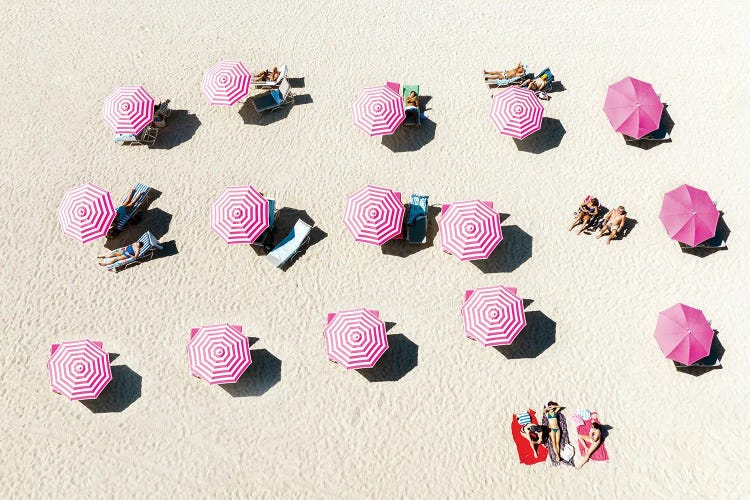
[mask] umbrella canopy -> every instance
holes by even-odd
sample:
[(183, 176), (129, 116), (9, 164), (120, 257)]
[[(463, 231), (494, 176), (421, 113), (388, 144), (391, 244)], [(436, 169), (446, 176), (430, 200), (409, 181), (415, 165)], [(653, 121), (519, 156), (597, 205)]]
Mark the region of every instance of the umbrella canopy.
[(97, 398), (103, 390), (112, 379), (112, 375), (108, 353), (103, 350), (102, 343), (89, 340), (77, 340), (52, 345), (48, 366), (51, 387), (53, 391), (61, 394), (71, 400), (85, 400)]
[(83, 243), (100, 238), (106, 235), (115, 217), (116, 212), (109, 192), (94, 184), (88, 183), (67, 191), (58, 209), (58, 218), (64, 234)]
[(378, 311), (362, 309), (347, 310), (329, 314), (324, 334), (329, 359), (342, 365), (347, 369), (357, 369), (372, 368), (388, 347), (385, 324), (379, 317)]
[(248, 96), (252, 75), (241, 61), (220, 61), (204, 73), (201, 88), (203, 94), (212, 106), (231, 106), (244, 97)]
[(462, 261), (484, 259), (488, 258), (503, 238), (499, 214), (492, 209), (492, 203), (475, 200), (458, 202), (444, 206), (438, 221), (440, 232), (441, 245), (443, 250), (456, 256)]
[(674, 306), (660, 313), (654, 336), (665, 357), (688, 366), (709, 355), (714, 336), (714, 332), (701, 310), (679, 303)]
[(249, 347), (249, 339), (242, 334), (242, 329), (241, 325), (218, 324), (192, 328), (190, 340), (187, 346), (189, 361), (190, 373), (206, 381), (211, 385), (218, 384), (235, 383), (241, 376), (252, 362)]
[(401, 234), (405, 210), (400, 194), (390, 189), (368, 185), (348, 197), (344, 219), (344, 223), (356, 241), (377, 245), (381, 245), (387, 241)]
[(212, 203), (210, 211), (211, 227), (227, 244), (250, 244), (256, 241), (261, 234), (269, 227), (269, 202), (253, 186), (233, 186), (228, 188)]
[(392, 135), (405, 119), (405, 109), (403, 98), (388, 86), (379, 86), (364, 89), (354, 101), (352, 107), (354, 124), (370, 136)]
[(502, 134), (518, 139), (524, 139), (541, 128), (544, 109), (542, 105), (534, 92), (528, 89), (519, 87), (510, 87), (494, 95), (490, 115), (491, 120)]
[(154, 98), (141, 86), (121, 86), (105, 99), (103, 110), (103, 118), (116, 134), (138, 134), (154, 120)]
[(673, 239), (691, 246), (695, 246), (715, 236), (718, 220), (720, 215), (709, 195), (706, 191), (685, 184), (665, 194), (659, 216), (669, 236)]
[(498, 285), (469, 290), (466, 292), (462, 312), (464, 323), (464, 329), (466, 336), (475, 340), (484, 346), (510, 345), (526, 325), (526, 319), (522, 299), (515, 294), (517, 289)]
[(638, 139), (659, 128), (663, 109), (663, 105), (654, 90), (651, 84), (631, 77), (627, 77), (609, 86), (603, 109), (615, 131)]

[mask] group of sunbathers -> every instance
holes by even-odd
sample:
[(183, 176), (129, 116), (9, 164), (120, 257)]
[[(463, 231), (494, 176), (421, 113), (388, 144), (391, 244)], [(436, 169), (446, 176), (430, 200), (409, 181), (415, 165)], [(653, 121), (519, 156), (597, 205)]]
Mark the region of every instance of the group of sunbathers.
[[(627, 212), (623, 206), (619, 206), (609, 211), (604, 215), (601, 228), (596, 236), (597, 239), (608, 234), (607, 245), (620, 234), (621, 236), (627, 220), (626, 216)], [(570, 226), (569, 231), (578, 225), (582, 227), (576, 233), (580, 234), (589, 227), (592, 221), (597, 219), (601, 208), (599, 201), (596, 197), (588, 197), (579, 207), (574, 220)]]
[(536, 92), (540, 99), (549, 99), (549, 97), (545, 92), (541, 92), (549, 83), (551, 73), (548, 71), (543, 72), (536, 78), (533, 73), (529, 73), (526, 66), (520, 62), (513, 68), (508, 70), (498, 71), (493, 71), (483, 70), (484, 78), (486, 82), (490, 82), (494, 80), (505, 82), (506, 85), (514, 85), (524, 87)]

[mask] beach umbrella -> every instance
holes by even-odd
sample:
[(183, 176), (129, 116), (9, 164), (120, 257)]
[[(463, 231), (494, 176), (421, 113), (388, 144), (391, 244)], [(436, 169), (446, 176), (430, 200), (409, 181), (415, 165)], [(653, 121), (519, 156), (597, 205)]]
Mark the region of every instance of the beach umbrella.
[(715, 236), (717, 224), (720, 215), (709, 195), (706, 191), (684, 184), (665, 194), (659, 216), (669, 236), (673, 239), (690, 246), (695, 246)]
[(190, 339), (187, 348), (189, 360), (190, 373), (204, 380), (210, 384), (220, 384), (235, 383), (241, 376), (252, 362), (251, 357), (248, 338), (242, 334), (242, 329), (241, 325), (217, 324), (191, 329)]
[(475, 200), (457, 202), (444, 206), (438, 221), (440, 232), (440, 239), (443, 250), (456, 256), (462, 261), (484, 259), (488, 258), (503, 238), (499, 214), (492, 209), (492, 203)]
[(361, 309), (347, 310), (329, 314), (324, 334), (329, 360), (334, 361), (348, 369), (357, 369), (372, 368), (388, 347), (385, 324), (379, 317), (378, 311), (359, 308)]
[(663, 353), (667, 358), (686, 365), (690, 365), (709, 355), (714, 336), (714, 332), (701, 310), (679, 303), (660, 313), (658, 319), (654, 336)]
[(405, 212), (405, 208), (402, 202), (400, 193), (395, 192), (390, 189), (368, 185), (348, 197), (344, 219), (344, 223), (356, 241), (376, 245), (380, 245), (402, 233), (403, 220)]
[(154, 120), (154, 98), (141, 86), (121, 86), (105, 99), (103, 110), (103, 119), (116, 134), (138, 134)]
[(97, 398), (103, 390), (112, 379), (112, 375), (108, 353), (103, 350), (102, 343), (90, 340), (77, 340), (52, 345), (48, 366), (51, 387), (53, 391), (61, 394), (71, 400), (85, 400)]
[(220, 61), (204, 73), (201, 88), (203, 94), (207, 99), (211, 105), (220, 106), (230, 106), (234, 104), (239, 100), (248, 95), (252, 76), (242, 62), (238, 61)]
[(465, 333), (467, 337), (474, 339), (484, 346), (510, 345), (517, 336), (526, 325), (526, 320), (522, 298), (518, 297), (514, 288), (496, 285), (466, 291), (462, 312)]
[(494, 96), (490, 113), (490, 119), (502, 134), (518, 139), (523, 139), (540, 129), (544, 110), (542, 105), (534, 92), (528, 89), (519, 87), (509, 87)]
[(211, 204), (210, 215), (212, 229), (228, 244), (252, 244), (269, 226), (269, 202), (253, 186), (230, 186)]
[(354, 125), (358, 127), (371, 136), (392, 135), (405, 118), (405, 109), (403, 98), (392, 89), (386, 86), (378, 86), (364, 89), (355, 100), (352, 105)]
[(58, 218), (64, 234), (83, 243), (91, 241), (105, 236), (111, 226), (116, 214), (110, 193), (98, 186), (90, 183), (66, 191), (58, 210)]
[(663, 109), (663, 105), (654, 90), (651, 84), (631, 77), (627, 77), (609, 86), (603, 109), (615, 131), (638, 139), (659, 128)]

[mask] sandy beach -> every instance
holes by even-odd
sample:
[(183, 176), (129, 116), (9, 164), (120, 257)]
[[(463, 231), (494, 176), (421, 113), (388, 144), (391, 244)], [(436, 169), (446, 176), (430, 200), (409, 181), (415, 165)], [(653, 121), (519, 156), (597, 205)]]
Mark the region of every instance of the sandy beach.
[[(64, 4), (35, 3), (6, 9), (1, 99), (3, 184), (0, 313), (7, 330), (1, 347), (0, 497), (21, 498), (744, 498), (750, 477), (744, 443), (749, 313), (746, 300), (750, 257), (746, 116), (750, 110), (743, 83), (750, 54), (744, 3), (576, 3), (368, 2), (139, 2), (114, 6), (73, 0)], [(354, 242), (342, 221), (347, 196), (369, 183), (402, 192), (430, 194), (430, 205), (473, 199), (490, 200), (502, 215), (504, 239), (489, 261), (463, 262), (443, 252), (432, 209), (426, 247), (389, 243), (380, 248)], [(161, 192), (140, 221), (118, 243), (151, 230), (168, 249), (162, 257), (114, 275), (95, 265), (105, 239), (82, 245), (63, 235), (55, 213), (66, 190), (89, 181), (103, 187), (118, 201), (139, 181)], [(225, 186), (251, 184), (285, 209), (280, 224), (287, 228), (302, 214), (315, 224), (313, 241), (285, 272), (274, 268), (247, 245), (225, 245), (209, 227), (209, 206)], [(510, 430), (512, 413), (541, 407), (549, 399), (573, 409), (594, 409), (608, 426), (609, 463), (588, 463), (582, 468), (520, 465)], [(550, 94), (542, 130), (521, 143), (499, 134), (488, 118), (492, 92), (482, 81), (482, 69), (507, 69), (520, 60), (536, 71), (549, 65), (565, 90)], [(270, 115), (258, 117), (249, 102), (228, 108), (210, 107), (199, 90), (203, 71), (221, 59), (241, 59), (251, 70), (287, 63), (296, 103)], [(674, 123), (671, 141), (647, 149), (626, 145), (601, 111), (608, 86), (627, 75), (653, 83)], [(728, 249), (701, 257), (681, 252), (657, 218), (664, 193), (686, 183), (707, 190), (723, 213)], [(679, 302), (704, 310), (723, 348), (722, 368), (696, 376), (678, 372), (652, 339), (658, 313)], [(388, 324), (391, 345), (378, 372), (359, 373), (328, 362), (323, 335), (327, 312), (362, 307), (377, 309)], [(527, 303), (528, 326), (510, 349), (484, 348), (464, 336), (460, 309), (465, 289), (499, 284), (515, 287)], [(51, 343), (82, 338), (100, 340), (111, 354), (114, 380), (99, 402), (71, 402), (50, 391), (47, 363)], [(226, 322), (243, 325), (254, 361), (241, 385), (223, 388), (189, 376), (186, 347), (191, 326)], [(420, 84), (427, 120), (420, 129), (401, 130), (386, 138), (370, 138), (352, 125), (350, 104), (362, 88), (388, 81)], [(173, 113), (153, 148), (116, 146), (100, 115), (104, 98), (123, 84), (144, 85), (157, 100), (170, 99)], [(626, 237), (611, 243), (566, 231), (577, 204), (591, 193), (609, 207), (624, 205), (636, 224)]]

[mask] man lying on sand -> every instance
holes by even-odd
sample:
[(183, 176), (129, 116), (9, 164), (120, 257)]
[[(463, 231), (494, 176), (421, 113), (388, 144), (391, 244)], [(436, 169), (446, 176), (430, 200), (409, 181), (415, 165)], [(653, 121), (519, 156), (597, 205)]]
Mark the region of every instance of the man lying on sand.
[(604, 225), (596, 238), (599, 238), (603, 236), (609, 232), (609, 236), (607, 240), (608, 245), (622, 230), (626, 221), (626, 212), (623, 206), (618, 206), (617, 208), (607, 213), (604, 218)]

